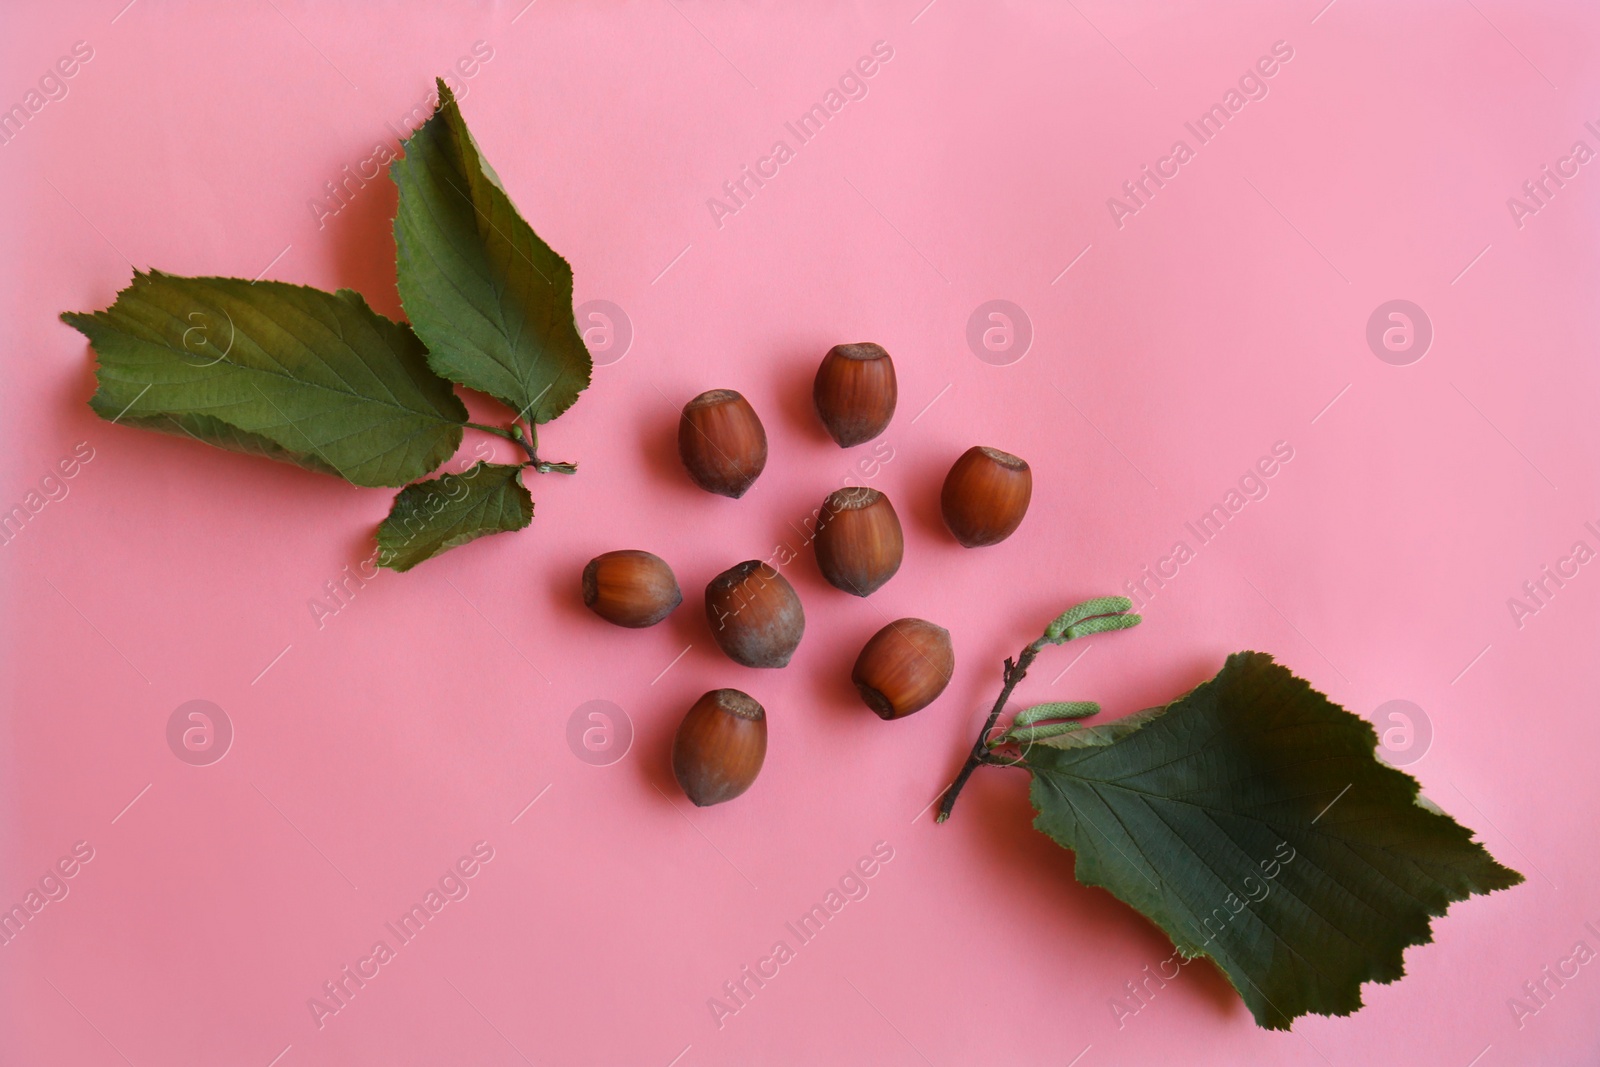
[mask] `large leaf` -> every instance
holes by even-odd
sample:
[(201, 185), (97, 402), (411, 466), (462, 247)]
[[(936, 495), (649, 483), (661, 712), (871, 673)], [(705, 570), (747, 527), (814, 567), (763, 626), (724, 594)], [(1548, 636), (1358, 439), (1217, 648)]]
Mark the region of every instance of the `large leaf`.
[(574, 322), (572, 270), (566, 261), (543, 242), (519, 215), (470, 135), (451, 90), (440, 80), (438, 110), (404, 143), (405, 155), (391, 165), (390, 173), (400, 192), (395, 226), (399, 293), (411, 324), (428, 347), (430, 364), (444, 377), (498, 398), (521, 416), (543, 424), (565, 411), (589, 383), (593, 363)]
[(1391, 982), (1403, 976), (1403, 949), (1431, 941), (1430, 920), (1457, 900), (1518, 884), (1523, 876), (1497, 863), (1464, 828), (1420, 797), (1415, 779), (1376, 760), (1374, 729), (1259, 652), (1232, 655), (1217, 677), (1164, 708), (1034, 743), (1025, 752), (1038, 828), (1077, 854), (1076, 876), (1087, 885), (1103, 886), (1159, 924), (1186, 956), (1208, 955), (1217, 962), (1263, 1027), (1283, 1029), (1302, 1014), (1348, 1015), (1360, 1007), (1363, 981)]
[(467, 412), (449, 385), (428, 368), (422, 346), (408, 327), (377, 314), (351, 289), (334, 293), (277, 282), (136, 272), (133, 281), (104, 312), (62, 314), (62, 319), (86, 335), (98, 356), (98, 387), (90, 406), (105, 419), (190, 436), (225, 449), (267, 456), (343, 477), (361, 486), (399, 486), (434, 470), (458, 448)]
[(418, 563), (484, 535), (526, 527), (532, 520), (533, 502), (520, 477), (522, 466), (480, 463), (463, 473), (447, 473), (438, 478), (408, 486), (398, 494), (390, 514), (378, 528), (379, 565), (404, 572)]

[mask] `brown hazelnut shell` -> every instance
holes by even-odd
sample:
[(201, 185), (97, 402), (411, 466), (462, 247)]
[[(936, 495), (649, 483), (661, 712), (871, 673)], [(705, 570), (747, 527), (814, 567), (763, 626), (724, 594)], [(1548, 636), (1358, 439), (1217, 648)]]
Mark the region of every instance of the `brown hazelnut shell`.
[(836, 491), (826, 499), (820, 512), (814, 544), (818, 565), (825, 579), (838, 589), (863, 597), (870, 595), (894, 576), (902, 563), (904, 548), (903, 531), (893, 506), (883, 492), (865, 487), (852, 487)]
[(866, 342), (833, 346), (821, 362), (814, 381), (813, 396), (815, 409), (831, 437), (842, 447), (850, 447), (878, 437), (891, 422), (897, 403), (897, 381), (891, 356), (879, 344)]
[(954, 657), (949, 632), (933, 623), (917, 618), (904, 618), (885, 625), (865, 644), (852, 670), (852, 680), (867, 706), (886, 721), (907, 716), (931, 704), (948, 685), (954, 670)]
[(1021, 524), (1031, 500), (1032, 478), (1030, 466), (1018, 457), (994, 448), (975, 445), (958, 458), (944, 481), (941, 496), (941, 511), (946, 525), (961, 544), (969, 548), (996, 544), (1010, 536)]
[(758, 559), (739, 564), (720, 574), (707, 585), (705, 596), (707, 619), (717, 644), (735, 662), (754, 668), (779, 668), (786, 666), (804, 634), (805, 618), (803, 607), (797, 593), (785, 577), (774, 568)]
[(768, 454), (768, 444), (763, 425), (748, 401), (735, 390), (717, 389), (700, 394), (685, 405), (679, 423), (678, 446), (681, 459), (692, 480), (706, 491), (736, 499), (744, 495), (764, 469)]
[(750, 696), (736, 689), (718, 689), (706, 693), (689, 708), (676, 732), (672, 750), (672, 765), (675, 778), (692, 803), (702, 807), (725, 802), (746, 792), (763, 766), (768, 741), (765, 709)]
[(619, 626), (638, 628), (653, 626), (664, 619), (682, 603), (682, 593), (670, 566), (658, 556), (641, 550), (619, 550), (601, 554), (587, 563), (582, 574), (582, 592), (584, 603), (600, 617)]

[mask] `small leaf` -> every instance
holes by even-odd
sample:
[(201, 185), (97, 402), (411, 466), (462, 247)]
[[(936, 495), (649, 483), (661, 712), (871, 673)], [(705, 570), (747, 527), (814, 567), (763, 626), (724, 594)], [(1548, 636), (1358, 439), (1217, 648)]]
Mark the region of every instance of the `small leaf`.
[(1099, 713), (1101, 709), (1099, 703), (1083, 701), (1049, 702), (1032, 705), (1017, 714), (1013, 721), (1013, 726), (1025, 726), (1047, 720), (1056, 719), (1077, 719), (1090, 717)]
[(431, 472), (458, 449), (467, 412), (448, 383), (429, 370), (421, 344), (408, 327), (377, 314), (351, 289), (334, 293), (277, 282), (224, 278), (189, 278), (136, 271), (133, 281), (104, 312), (63, 314), (61, 319), (86, 335), (98, 356), (98, 388), (89, 405), (104, 419), (188, 436), (233, 451), (267, 456), (342, 477), (360, 486), (399, 486)]
[(1103, 886), (1158, 924), (1185, 956), (1211, 955), (1264, 1028), (1284, 1029), (1303, 1014), (1348, 1015), (1360, 1007), (1362, 982), (1393, 982), (1403, 975), (1403, 950), (1431, 940), (1430, 918), (1444, 913), (1450, 903), (1521, 883), (1523, 876), (1497, 863), (1465, 828), (1421, 798), (1416, 780), (1376, 759), (1374, 729), (1259, 652), (1231, 655), (1218, 676), (1167, 706), (1035, 743), (1026, 754), (1037, 828), (1077, 854), (1076, 875), (1086, 885)]
[(1000, 739), (1000, 743), (1028, 744), (1038, 741), (1059, 736), (1082, 729), (1082, 724), (1075, 722), (1062, 722), (1043, 725), (1025, 726), (1014, 726)]
[(1088, 600), (1069, 609), (1058, 616), (1049, 624), (1044, 635), (1045, 639), (1053, 643), (1060, 643), (1071, 639), (1067, 634), (1068, 629), (1074, 625), (1094, 616), (1113, 615), (1129, 611), (1133, 606), (1130, 599), (1120, 596), (1107, 596)]
[(532, 522), (533, 502), (520, 477), (522, 466), (479, 463), (463, 473), (447, 473), (435, 479), (407, 486), (397, 495), (390, 514), (377, 528), (378, 564), (402, 572), (427, 559), (488, 534), (524, 528)]
[(1142, 615), (1109, 615), (1090, 618), (1068, 627), (1063, 638), (1068, 641), (1095, 634), (1132, 628), (1142, 623)]
[(544, 424), (568, 408), (590, 381), (592, 361), (574, 322), (572, 268), (540, 239), (517, 212), (469, 132), (451, 90), (439, 80), (439, 108), (404, 144), (405, 154), (391, 165), (390, 173), (400, 192), (395, 225), (399, 293), (411, 324), (427, 346), (429, 363), (443, 377), (498, 398), (522, 417)]
[(1052, 740), (1049, 746), (1057, 748), (1101, 747), (1117, 743), (1124, 737), (1140, 729), (1150, 721), (1166, 712), (1165, 706), (1136, 712), (1102, 725), (1082, 729), (1071, 736)]

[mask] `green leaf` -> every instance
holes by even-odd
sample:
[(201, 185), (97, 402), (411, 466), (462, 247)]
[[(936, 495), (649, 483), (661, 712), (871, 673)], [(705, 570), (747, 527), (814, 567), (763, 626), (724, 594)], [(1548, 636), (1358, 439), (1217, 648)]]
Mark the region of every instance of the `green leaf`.
[(463, 473), (447, 473), (435, 479), (407, 486), (397, 496), (390, 514), (377, 528), (378, 564), (402, 572), (427, 559), (488, 534), (524, 528), (531, 523), (534, 506), (521, 480), (522, 466), (479, 463)]
[(589, 383), (593, 363), (574, 322), (572, 270), (565, 260), (544, 243), (519, 215), (470, 135), (451, 90), (440, 80), (438, 110), (404, 143), (405, 155), (391, 164), (390, 173), (400, 192), (395, 227), (400, 297), (413, 327), (427, 346), (429, 364), (444, 377), (497, 398), (524, 417), (543, 424), (565, 411)]
[(334, 293), (277, 282), (136, 272), (133, 281), (104, 312), (63, 314), (61, 319), (86, 335), (98, 356), (98, 388), (89, 405), (105, 419), (193, 437), (229, 450), (262, 455), (342, 477), (360, 486), (400, 486), (435, 469), (458, 449), (467, 412), (449, 385), (429, 369), (420, 343), (408, 327), (377, 314), (351, 289)]
[(1086, 885), (1102, 886), (1155, 921), (1186, 956), (1208, 955), (1216, 961), (1264, 1028), (1285, 1029), (1302, 1014), (1348, 1015), (1360, 1007), (1362, 982), (1390, 983), (1403, 975), (1403, 949), (1431, 941), (1430, 921), (1455, 901), (1519, 884), (1523, 876), (1497, 863), (1463, 826), (1422, 799), (1415, 779), (1376, 760), (1374, 729), (1259, 652), (1235, 653), (1215, 678), (1166, 707), (1035, 743), (1026, 753), (1037, 828), (1077, 854), (1076, 876)]
[(1047, 702), (1033, 705), (1017, 713), (1013, 721), (1013, 726), (1025, 726), (1051, 719), (1069, 719), (1086, 718), (1098, 714), (1101, 709), (1099, 703), (1084, 701), (1072, 701), (1068, 702)]

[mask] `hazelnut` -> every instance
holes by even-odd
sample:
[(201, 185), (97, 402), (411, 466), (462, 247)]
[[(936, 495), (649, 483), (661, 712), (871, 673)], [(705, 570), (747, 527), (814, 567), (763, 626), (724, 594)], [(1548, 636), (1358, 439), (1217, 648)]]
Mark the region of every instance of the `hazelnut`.
[(729, 657), (744, 666), (762, 668), (780, 668), (786, 666), (804, 634), (805, 618), (801, 601), (790, 583), (775, 568), (757, 559), (737, 564), (708, 583), (705, 596), (707, 618), (716, 642)]
[(888, 498), (878, 490), (862, 487), (852, 487), (833, 492), (823, 504), (815, 537), (815, 549), (819, 568), (828, 582), (839, 589), (863, 597), (870, 595), (895, 575), (902, 562), (904, 545), (902, 529), (895, 511)]
[(673, 775), (690, 800), (700, 807), (721, 803), (741, 795), (753, 783), (763, 765), (767, 744), (767, 728), (764, 708), (750, 696), (736, 689), (720, 689), (707, 692), (688, 709), (675, 735), (672, 753)]
[(897, 402), (897, 382), (891, 357), (879, 344), (867, 342), (834, 346), (823, 359), (814, 381), (813, 397), (816, 410), (831, 437), (842, 447), (849, 447), (877, 437), (891, 421)]
[(619, 626), (638, 628), (653, 626), (668, 616), (682, 601), (681, 591), (669, 565), (653, 554), (638, 550), (619, 550), (605, 553), (592, 559), (585, 567), (582, 574), (583, 602), (599, 616)]
[(761, 474), (767, 460), (768, 444), (763, 426), (747, 400), (735, 390), (718, 389), (702, 393), (685, 405), (679, 424), (678, 445), (682, 461), (692, 480), (704, 490), (733, 498), (740, 498)]
[(1031, 498), (1032, 479), (1029, 465), (1019, 457), (989, 447), (975, 446), (958, 458), (944, 481), (941, 497), (941, 510), (947, 527), (963, 545), (969, 548), (996, 544), (1010, 536), (1022, 522)]
[(948, 685), (954, 670), (954, 658), (949, 631), (932, 623), (918, 618), (904, 618), (884, 626), (864, 646), (854, 666), (851, 679), (867, 705), (884, 720), (905, 717), (925, 707), (936, 699)]

